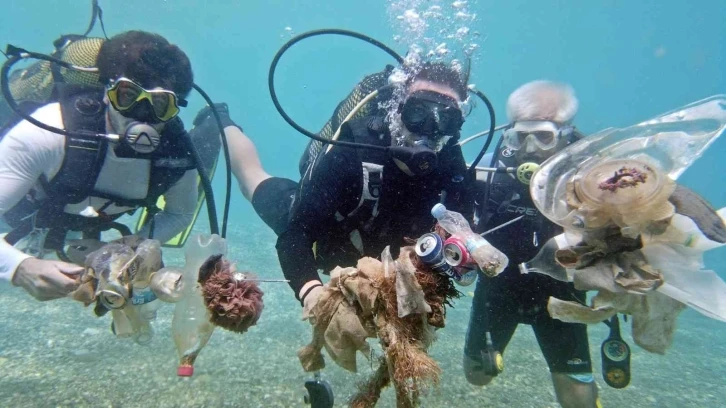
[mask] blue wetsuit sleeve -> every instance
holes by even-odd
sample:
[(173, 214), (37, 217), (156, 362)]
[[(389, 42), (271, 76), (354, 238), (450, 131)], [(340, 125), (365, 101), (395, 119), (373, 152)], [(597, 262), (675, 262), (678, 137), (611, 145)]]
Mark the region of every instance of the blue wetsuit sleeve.
[(337, 210), (350, 205), (360, 193), (355, 187), (362, 171), (354, 149), (335, 147), (321, 159), (310, 179), (302, 180), (303, 186), (293, 209), (287, 229), (279, 235), (276, 247), (282, 271), (299, 301), (302, 287), (310, 281), (320, 280), (317, 270), (313, 245), (318, 239), (335, 227)]

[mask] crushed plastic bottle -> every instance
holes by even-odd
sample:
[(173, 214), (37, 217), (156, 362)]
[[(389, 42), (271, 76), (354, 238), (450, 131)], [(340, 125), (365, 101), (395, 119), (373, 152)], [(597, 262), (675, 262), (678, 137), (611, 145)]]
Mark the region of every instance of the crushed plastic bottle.
[(549, 276), (557, 280), (567, 282), (572, 282), (573, 274), (558, 263), (555, 258), (556, 250), (569, 246), (565, 238), (565, 233), (560, 235), (550, 238), (533, 259), (519, 264), (520, 273), (525, 274), (532, 272)]
[(202, 265), (210, 256), (219, 254), (226, 255), (227, 251), (226, 241), (218, 235), (202, 235), (196, 237), (188, 245), (185, 252), (185, 264), (182, 277), (184, 295), (175, 305), (171, 330), (180, 360), (177, 372), (178, 376), (193, 376), (194, 363), (198, 355), (206, 345), (213, 332), (215, 327), (210, 321), (210, 315), (205, 305), (198, 280), (199, 270)]
[(504, 254), (493, 246), (484, 238), (472, 231), (470, 225), (461, 214), (453, 211), (447, 210), (445, 206), (439, 203), (432, 208), (431, 213), (438, 221), (439, 224), (450, 234), (462, 240), (470, 254), (481, 270), (486, 276), (491, 277), (498, 275), (507, 267), (509, 260)]
[(188, 377), (193, 375), (194, 369), (194, 363), (198, 355), (206, 345), (213, 332), (214, 327), (210, 321), (210, 316), (204, 304), (198, 283), (184, 298), (177, 302), (172, 321), (172, 333), (179, 357), (179, 364), (176, 375)]

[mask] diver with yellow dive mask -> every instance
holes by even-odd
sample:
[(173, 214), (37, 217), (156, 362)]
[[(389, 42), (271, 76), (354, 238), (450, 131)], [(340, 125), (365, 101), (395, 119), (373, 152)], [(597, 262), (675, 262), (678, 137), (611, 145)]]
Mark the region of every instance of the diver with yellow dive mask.
[[(2, 90), (6, 101), (19, 118), (0, 133), (0, 215), (13, 228), (0, 242), (0, 277), (11, 281), (42, 301), (60, 297), (75, 289), (77, 267), (64, 261), (82, 263), (83, 259), (70, 259), (66, 250), (68, 232), (75, 231), (99, 245), (100, 233), (114, 227), (124, 235), (131, 234), (130, 228), (115, 221), (120, 217), (141, 207), (155, 209), (159, 198), (164, 200), (164, 208), (153, 211), (136, 234), (166, 242), (191, 225), (199, 206), (198, 176), (207, 182), (208, 162), (203, 160), (177, 115), (194, 85), (191, 64), (183, 51), (159, 35), (141, 31), (127, 31), (104, 41), (92, 42), (99, 47), (92, 67), (79, 67), (58, 59), (8, 46), (9, 59), (2, 67)], [(10, 89), (19, 84), (13, 80), (31, 75), (8, 75), (11, 65), (25, 58), (44, 59), (72, 71), (82, 72), (86, 79), (85, 83), (54, 83), (54, 100), (37, 100), (35, 105), (19, 107)], [(217, 129), (204, 133), (205, 141), (214, 144), (219, 141)], [(61, 261), (42, 259), (47, 251), (55, 251)], [(68, 45), (87, 44), (92, 41), (80, 40)], [(210, 186), (204, 190), (208, 199), (212, 200)], [(216, 233), (216, 217), (209, 217)], [(84, 248), (74, 252), (87, 253), (94, 248)], [(211, 155), (215, 161), (219, 150), (212, 149)]]

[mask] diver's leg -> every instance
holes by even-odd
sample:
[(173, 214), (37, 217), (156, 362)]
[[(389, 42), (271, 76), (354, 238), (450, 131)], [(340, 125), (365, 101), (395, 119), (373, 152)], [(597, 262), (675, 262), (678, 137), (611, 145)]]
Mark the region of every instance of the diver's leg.
[(592, 372), (587, 331), (587, 326), (583, 324), (567, 323), (551, 318), (547, 313), (545, 308), (544, 313), (538, 317), (536, 322), (532, 326), (545, 359), (549, 367), (557, 399), (562, 407), (593, 408), (597, 407), (597, 387)]
[(592, 377), (580, 379), (574, 378), (572, 374), (556, 373), (551, 373), (554, 388), (558, 401), (563, 408), (595, 408), (599, 406), (598, 399), (597, 385)]
[(515, 331), (518, 323), (516, 319), (506, 313), (507, 308), (496, 299), (490, 295), (490, 291), (498, 289), (492, 289), (493, 284), (492, 280), (480, 276), (477, 282), (471, 310), (470, 320), (467, 331), (464, 349), (463, 364), (464, 373), (468, 382), (474, 385), (482, 386), (491, 382), (494, 377), (485, 373), (482, 351), (486, 350), (486, 332), (490, 332), (494, 348), (502, 354)]
[(255, 191), (260, 184), (271, 177), (263, 168), (256, 148), (252, 141), (236, 126), (229, 126), (224, 129), (230, 153), (231, 168), (234, 175), (238, 182), (241, 192), (247, 200), (251, 201)]
[(289, 221), (291, 208), (298, 188), (298, 183), (288, 179), (276, 177), (269, 177), (259, 182), (250, 201), (257, 214), (278, 236), (287, 229)]
[(251, 140), (236, 126), (227, 126), (225, 132), (230, 152), (232, 172), (238, 181), (242, 193), (251, 203), (260, 218), (278, 235), (286, 229), (293, 200), (298, 187), (298, 183), (289, 179), (274, 177), (268, 174), (263, 168), (257, 151)]

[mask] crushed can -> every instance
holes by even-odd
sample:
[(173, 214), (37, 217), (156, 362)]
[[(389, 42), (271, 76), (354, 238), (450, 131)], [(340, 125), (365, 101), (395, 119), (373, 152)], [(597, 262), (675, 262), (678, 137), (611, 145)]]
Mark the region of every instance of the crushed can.
[(451, 235), (444, 243), (443, 250), (443, 256), (447, 263), (455, 267), (473, 269), (476, 265), (474, 261), (462, 240)]
[(415, 251), (417, 255), (425, 265), (432, 269), (433, 271), (457, 280), (460, 278), (452, 266), (445, 259), (443, 251), (443, 240), (438, 234), (428, 233), (420, 237), (417, 241), (415, 247)]

